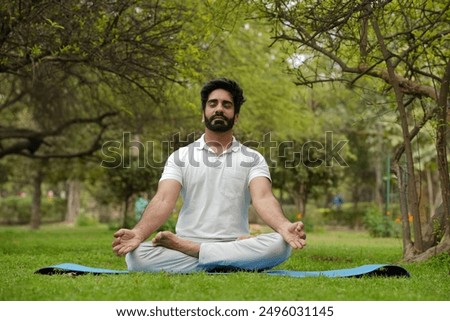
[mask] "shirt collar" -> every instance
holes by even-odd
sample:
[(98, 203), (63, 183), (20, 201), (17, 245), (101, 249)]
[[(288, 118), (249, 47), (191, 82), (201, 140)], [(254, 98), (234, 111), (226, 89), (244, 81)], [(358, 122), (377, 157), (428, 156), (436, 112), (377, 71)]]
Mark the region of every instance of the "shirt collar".
[[(237, 141), (235, 137), (233, 135), (232, 145), (231, 143), (231, 148), (229, 148), (223, 153), (235, 152), (239, 151), (241, 147), (241, 144)], [(201, 134), (203, 135), (197, 140), (198, 144), (197, 144), (196, 148), (200, 150), (203, 149), (208, 151), (210, 150), (208, 145), (206, 144), (204, 136), (205, 136), (205, 134)]]

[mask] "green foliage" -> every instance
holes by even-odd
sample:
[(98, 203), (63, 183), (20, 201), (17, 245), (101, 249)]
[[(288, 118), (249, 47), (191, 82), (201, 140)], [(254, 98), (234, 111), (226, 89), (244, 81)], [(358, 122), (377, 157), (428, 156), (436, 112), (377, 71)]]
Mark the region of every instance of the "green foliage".
[[(353, 159), (348, 169), (349, 182), (355, 200), (368, 199), (360, 197), (363, 191), (369, 189), (378, 193), (382, 190), (380, 165), (383, 160), (380, 156), (386, 153), (393, 153), (391, 159), (394, 165), (400, 165), (405, 160), (414, 185), (418, 180), (414, 179), (414, 164), (422, 170), (424, 164), (428, 166), (435, 161), (422, 158), (424, 146), (432, 146), (438, 164), (447, 164), (446, 154), (438, 151), (446, 149), (445, 131), (431, 129), (427, 122), (433, 118), (447, 125), (448, 92), (444, 89), (448, 86), (449, 44), (448, 30), (450, 7), (445, 0), (430, 1), (426, 0), (371, 1), (329, 0), (278, 1), (252, 0), (254, 7), (253, 17), (264, 17), (272, 27), (273, 39), (286, 49), (286, 54), (297, 64), (291, 64), (290, 69), (295, 76), (297, 84), (314, 88), (321, 86), (329, 89), (329, 96), (319, 95), (332, 103), (323, 104), (324, 99), (319, 99), (318, 111), (329, 116), (330, 121), (355, 141), (352, 147), (353, 154), (358, 159)], [(361, 101), (357, 106), (356, 120), (339, 98), (338, 91), (348, 89)], [(377, 235), (392, 230), (390, 220), (386, 218), (379, 222), (372, 218), (370, 225)], [(416, 191), (423, 187), (419, 183), (408, 195), (408, 207), (414, 216), (419, 215)], [(446, 181), (441, 188), (444, 195), (448, 194), (448, 171), (445, 165), (438, 168), (442, 182)], [(436, 145), (428, 140), (432, 131)], [(345, 112), (341, 118), (338, 113), (333, 115), (333, 110)], [(437, 112), (441, 105), (444, 109), (442, 113)], [(341, 124), (347, 124), (347, 128), (339, 128)], [(403, 189), (400, 198), (407, 194)], [(374, 193), (365, 193), (372, 198)], [(375, 200), (381, 201), (380, 194)], [(337, 88), (336, 83), (344, 84)], [(419, 156), (413, 160), (414, 153)], [(415, 234), (420, 229), (416, 226)], [(402, 127), (402, 135), (398, 134)]]
[(99, 224), (97, 219), (84, 213), (80, 213), (76, 218), (76, 226), (81, 227), (90, 227), (95, 226)]
[[(18, 196), (7, 196), (9, 197), (0, 198), (0, 224), (27, 224), (30, 222), (31, 210), (31, 197), (29, 196), (24, 197)], [(41, 200), (41, 213), (42, 222), (58, 222), (63, 221), (65, 216), (67, 203), (66, 200), (59, 198), (48, 198), (46, 197)]]
[(158, 128), (155, 118), (161, 116), (159, 108), (164, 104), (165, 87), (172, 83), (182, 83), (182, 79), (194, 74), (205, 52), (203, 47), (209, 42), (210, 30), (203, 25), (206, 20), (213, 23), (204, 6), (192, 1), (111, 1), (103, 0), (84, 2), (68, 0), (63, 3), (51, 0), (47, 3), (29, 2), (18, 4), (16, 0), (1, 6), (0, 15), (3, 24), (0, 57), (8, 57), (0, 59), (0, 128), (0, 157), (13, 154), (26, 155), (38, 153), (42, 156), (67, 157), (77, 157), (91, 155), (101, 147), (104, 140), (110, 133), (105, 129), (114, 127), (118, 134), (128, 127), (129, 131), (140, 132), (142, 123)]
[(23, 224), (28, 223), (31, 215), (31, 198), (29, 197), (24, 198), (17, 196), (11, 196), (4, 198), (0, 198), (0, 214), (3, 224)]
[(342, 226), (346, 226), (350, 228), (359, 228), (363, 226), (363, 218), (365, 214), (366, 208), (371, 204), (362, 203), (358, 203), (358, 206), (356, 208), (351, 202), (346, 202), (339, 208), (332, 207), (328, 208), (324, 208), (318, 209), (318, 212), (322, 214), (324, 220), (324, 224), (331, 225)]
[(399, 226), (393, 221), (391, 217), (387, 215), (383, 215), (376, 207), (370, 207), (366, 209), (364, 217), (364, 224), (365, 228), (369, 231), (370, 235), (374, 237), (399, 237), (400, 233)]

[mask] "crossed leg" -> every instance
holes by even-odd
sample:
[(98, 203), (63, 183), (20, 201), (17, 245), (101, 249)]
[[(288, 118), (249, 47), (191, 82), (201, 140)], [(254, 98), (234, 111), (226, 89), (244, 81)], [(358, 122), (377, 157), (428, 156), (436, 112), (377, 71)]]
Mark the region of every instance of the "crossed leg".
[(185, 239), (179, 237), (171, 232), (164, 231), (158, 233), (151, 242), (142, 243), (136, 250), (127, 255), (127, 262), (129, 270), (138, 271), (147, 271), (151, 272), (160, 271), (188, 273), (189, 272), (206, 270), (207, 271), (224, 268), (248, 270), (260, 270), (272, 268), (286, 260), (289, 256), (291, 252), (291, 248), (278, 233), (263, 234), (256, 237), (242, 237), (235, 241), (229, 242), (198, 243)]

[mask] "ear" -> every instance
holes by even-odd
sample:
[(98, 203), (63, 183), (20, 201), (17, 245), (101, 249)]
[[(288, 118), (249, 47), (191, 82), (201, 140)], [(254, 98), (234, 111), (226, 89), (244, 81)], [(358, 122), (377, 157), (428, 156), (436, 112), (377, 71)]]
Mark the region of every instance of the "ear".
[(203, 112), (202, 114), (202, 118), (201, 122), (204, 123), (205, 121), (205, 117)]
[(238, 123), (240, 114), (236, 114), (235, 117), (234, 125), (235, 124), (237, 124)]

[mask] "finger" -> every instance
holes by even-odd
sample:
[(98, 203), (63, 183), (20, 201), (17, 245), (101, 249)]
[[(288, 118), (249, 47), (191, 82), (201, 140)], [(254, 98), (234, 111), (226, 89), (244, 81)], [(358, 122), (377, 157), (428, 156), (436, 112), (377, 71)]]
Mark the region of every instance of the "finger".
[(115, 251), (118, 256), (120, 256), (124, 255), (128, 253), (132, 250), (132, 246), (125, 246), (121, 245), (116, 247), (117, 249), (117, 251)]
[(117, 251), (117, 255), (119, 256), (123, 256), (123, 255), (127, 254), (128, 251), (124, 248), (121, 248), (121, 249)]
[(158, 232), (152, 240), (152, 243), (154, 243), (160, 240), (162, 236), (162, 232)]
[(303, 239), (307, 238), (306, 237), (306, 234), (303, 228), (298, 226), (297, 225), (293, 232), (296, 236), (297, 237)]
[(123, 242), (122, 238), (116, 238), (112, 243), (112, 247), (119, 246), (117, 245), (123, 244)]
[(114, 233), (113, 236), (117, 238), (118, 237), (120, 237), (124, 235), (125, 233), (126, 232), (122, 229), (120, 229)]
[(119, 254), (121, 255), (124, 255), (134, 250), (135, 248), (135, 246), (131, 245), (126, 245), (128, 246), (124, 246), (119, 250)]
[(290, 242), (291, 247), (294, 249), (302, 249), (303, 247), (299, 242), (295, 242), (294, 241)]
[(300, 222), (297, 222), (296, 230), (300, 232), (301, 231), (303, 231), (304, 227), (304, 226), (303, 222), (299, 221)]
[(301, 247), (301, 243), (300, 245), (297, 241), (293, 240), (289, 242), (290, 246), (294, 249), (302, 248)]
[(120, 252), (121, 246), (117, 246), (113, 247), (113, 252), (118, 256), (122, 255), (121, 254)]
[(291, 246), (295, 249), (301, 249), (306, 246), (306, 241), (305, 241), (302, 239), (298, 239), (296, 240), (292, 240), (290, 243)]

